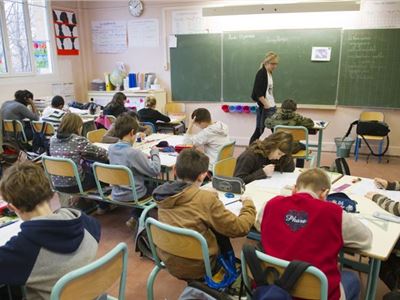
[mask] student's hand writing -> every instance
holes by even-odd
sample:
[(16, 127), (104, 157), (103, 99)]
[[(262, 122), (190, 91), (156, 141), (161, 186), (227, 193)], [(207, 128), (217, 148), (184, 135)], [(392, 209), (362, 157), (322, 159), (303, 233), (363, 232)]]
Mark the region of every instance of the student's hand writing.
[(365, 194), (365, 198), (367, 198), (372, 200), (373, 197), (379, 193), (371, 192), (369, 192)]
[(241, 196), (240, 199), (240, 201), (244, 202), (245, 201), (252, 201), (251, 197), (247, 196)]
[(266, 176), (271, 177), (274, 171), (275, 167), (275, 165), (271, 164), (268, 165), (263, 168), (263, 170), (266, 175)]
[(375, 178), (374, 181), (376, 186), (381, 189), (387, 189), (388, 183), (388, 181), (384, 179), (379, 178)]

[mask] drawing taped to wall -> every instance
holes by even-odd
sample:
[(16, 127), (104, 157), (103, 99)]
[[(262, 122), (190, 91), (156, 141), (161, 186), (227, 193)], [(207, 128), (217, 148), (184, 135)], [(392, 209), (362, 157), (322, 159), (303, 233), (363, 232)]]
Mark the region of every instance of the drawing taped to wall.
[(53, 9), (53, 19), (56, 39), (57, 51), (57, 55), (79, 55), (79, 42), (78, 35), (77, 20), (76, 13), (72, 11), (59, 10)]

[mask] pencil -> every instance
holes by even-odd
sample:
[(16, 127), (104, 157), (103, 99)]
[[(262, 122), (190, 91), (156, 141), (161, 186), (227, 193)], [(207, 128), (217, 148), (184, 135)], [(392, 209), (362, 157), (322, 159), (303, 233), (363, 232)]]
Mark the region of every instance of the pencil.
[(239, 199), (232, 201), (225, 204), (225, 206), (238, 202), (242, 201), (240, 200), (242, 199)]

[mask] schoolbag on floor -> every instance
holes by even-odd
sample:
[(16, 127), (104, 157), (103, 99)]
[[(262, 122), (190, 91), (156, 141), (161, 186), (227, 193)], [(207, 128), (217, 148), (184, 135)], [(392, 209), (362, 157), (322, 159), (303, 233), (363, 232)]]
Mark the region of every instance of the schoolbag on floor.
[[(248, 293), (252, 295), (252, 300), (289, 300), (293, 299), (290, 293), (295, 286), (298, 280), (305, 271), (311, 265), (308, 263), (300, 261), (291, 261), (280, 278), (279, 273), (274, 267), (269, 267), (264, 270), (261, 267), (261, 263), (256, 254), (256, 249), (251, 245), (245, 245), (243, 248), (243, 252), (248, 266), (254, 278), (257, 287), (251, 291), (245, 286)], [(271, 284), (267, 282), (267, 278), (272, 276), (273, 280)]]
[(195, 281), (191, 281), (188, 285), (183, 291), (179, 298), (179, 300), (190, 300), (194, 299), (201, 300), (228, 300), (233, 299), (227, 295), (223, 292), (213, 289), (209, 287), (205, 284), (201, 282)]

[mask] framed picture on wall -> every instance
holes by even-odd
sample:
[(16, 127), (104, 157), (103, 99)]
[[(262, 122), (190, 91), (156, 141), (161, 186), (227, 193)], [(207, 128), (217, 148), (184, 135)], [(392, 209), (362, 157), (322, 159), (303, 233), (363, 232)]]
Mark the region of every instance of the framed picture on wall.
[(71, 11), (53, 9), (53, 20), (55, 32), (57, 51), (57, 55), (79, 55), (79, 43), (78, 32), (76, 12)]

